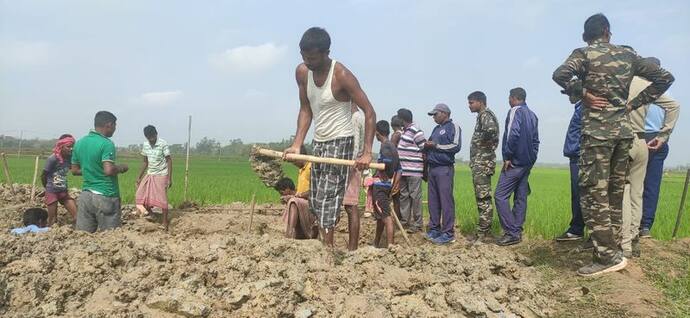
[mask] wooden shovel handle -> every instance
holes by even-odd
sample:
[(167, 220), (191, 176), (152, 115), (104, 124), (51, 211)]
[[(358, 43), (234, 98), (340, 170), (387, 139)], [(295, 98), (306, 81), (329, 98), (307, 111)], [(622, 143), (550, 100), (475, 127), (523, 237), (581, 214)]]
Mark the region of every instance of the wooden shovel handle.
[[(321, 157), (299, 154), (287, 154), (286, 159), (292, 161), (306, 161), (314, 163), (321, 163), (341, 165), (350, 166), (355, 166), (355, 160), (350, 160), (333, 158)], [(265, 156), (277, 158), (283, 158), (283, 152), (276, 151), (268, 149), (257, 148), (255, 153)], [(369, 168), (380, 170), (385, 170), (385, 164), (381, 163), (370, 163)]]

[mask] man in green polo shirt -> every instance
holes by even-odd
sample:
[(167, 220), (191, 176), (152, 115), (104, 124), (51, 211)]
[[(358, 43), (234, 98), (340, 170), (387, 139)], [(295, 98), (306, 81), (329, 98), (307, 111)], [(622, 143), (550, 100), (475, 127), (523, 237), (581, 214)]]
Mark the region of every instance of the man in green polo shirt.
[(112, 137), (116, 129), (116, 117), (108, 111), (98, 111), (95, 116), (94, 123), (95, 129), (77, 141), (73, 149), (71, 172), (75, 175), (83, 175), (83, 181), (82, 192), (79, 197), (76, 226), (78, 230), (92, 232), (116, 228), (121, 225), (121, 207), (117, 174), (129, 171), (126, 164), (115, 165), (116, 149), (109, 137)]

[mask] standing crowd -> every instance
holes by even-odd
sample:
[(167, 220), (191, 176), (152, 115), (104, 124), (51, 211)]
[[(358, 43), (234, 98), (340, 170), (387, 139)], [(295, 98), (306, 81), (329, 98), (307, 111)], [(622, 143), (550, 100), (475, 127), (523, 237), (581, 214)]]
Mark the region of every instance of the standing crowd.
[[(274, 185), (287, 207), (283, 219), (287, 225), (286, 236), (299, 239), (319, 238), (328, 246), (334, 246), (334, 231), (344, 207), (348, 222), (348, 250), (358, 249), (360, 220), (359, 195), (361, 187), (367, 187), (367, 205), (376, 221), (375, 246), (383, 247), (394, 243), (394, 218), (398, 219), (408, 234), (421, 233), (434, 244), (449, 244), (455, 242), (455, 154), (461, 150), (461, 127), (451, 119), (451, 107), (443, 103), (436, 104), (428, 113), (436, 124), (428, 138), (415, 122), (412, 111), (402, 107), (389, 121), (377, 119), (373, 106), (352, 72), (330, 56), (331, 37), (323, 28), (313, 27), (304, 32), (299, 45), (303, 62), (295, 69), (300, 104), (294, 141), (284, 154), (307, 153), (303, 143), (313, 122), (313, 156), (355, 160), (353, 167), (323, 163), (293, 162), (299, 169), (297, 185), (287, 177)], [(675, 78), (661, 67), (658, 59), (640, 57), (631, 47), (611, 44), (610, 24), (603, 14), (596, 14), (586, 20), (582, 37), (588, 46), (576, 49), (553, 74), (553, 79), (575, 105), (564, 145), (564, 154), (570, 161), (572, 204), (572, 220), (567, 231), (555, 240), (561, 241), (578, 240), (585, 236), (585, 225), (591, 231), (589, 245), (593, 246), (593, 262), (577, 270), (581, 276), (592, 276), (625, 268), (628, 258), (639, 256), (639, 237), (649, 237), (657, 204), (664, 159), (668, 152), (668, 140), (678, 117), (679, 105), (665, 93)], [(491, 242), (504, 246), (520, 243), (528, 208), (529, 177), (539, 152), (538, 118), (528, 105), (526, 90), (518, 86), (508, 92), (508, 109), (501, 134), (497, 117), (487, 104), (487, 95), (476, 90), (467, 96), (469, 110), (477, 116), (470, 144), (470, 168), (479, 218), (474, 241)], [(49, 209), (45, 215), (34, 210), (25, 216), (25, 228), (16, 231), (42, 231), (42, 224), (53, 225), (58, 203), (63, 204), (76, 221), (76, 229), (92, 232), (118, 227), (121, 223), (118, 175), (128, 171), (127, 165), (116, 163), (116, 149), (111, 139), (116, 127), (116, 118), (111, 112), (101, 111), (95, 115), (94, 129), (76, 142), (70, 134), (61, 136), (46, 163), (42, 178), (46, 190), (45, 203)], [(154, 126), (146, 126), (142, 154), (144, 163), (137, 179), (136, 203), (140, 214), (147, 215), (155, 206), (162, 210), (164, 228), (168, 228), (168, 207), (166, 191), (172, 184), (172, 162), (167, 143), (159, 137)], [(83, 187), (76, 204), (67, 191), (67, 173), (70, 169), (74, 175), (83, 176)], [(377, 161), (385, 165), (385, 169), (371, 173), (368, 168), (372, 160), (373, 138), (381, 142)], [(428, 184), (428, 222), (425, 227), (422, 212), (422, 181)], [(492, 177), (496, 170), (496, 153), (500, 137), (502, 162), (496, 186), (492, 192)], [(491, 231), (494, 202), (503, 234), (495, 239)]]
[[(639, 237), (648, 237), (657, 203), (663, 162), (668, 150), (668, 138), (678, 117), (678, 104), (664, 93), (674, 81), (673, 76), (661, 67), (658, 58), (642, 58), (629, 46), (610, 44), (610, 23), (602, 13), (586, 19), (582, 38), (588, 45), (575, 50), (553, 74), (553, 79), (576, 107), (567, 132), (564, 153), (570, 160), (573, 219), (570, 228), (556, 241), (578, 240), (584, 237), (586, 224), (591, 232), (587, 245), (593, 247), (593, 262), (577, 270), (578, 275), (593, 276), (626, 268), (628, 258), (639, 256)], [(371, 160), (374, 135), (381, 144), (379, 159), (386, 166), (366, 183), (377, 224), (374, 245), (385, 246), (393, 242), (393, 224), (391, 220), (391, 206), (408, 233), (424, 231), (424, 237), (435, 244), (448, 244), (455, 241), (455, 199), (454, 192), (455, 154), (461, 149), (461, 128), (452, 121), (450, 106), (439, 102), (428, 114), (437, 124), (428, 139), (415, 123), (410, 109), (400, 108), (390, 123), (384, 120), (376, 121), (376, 113), (356, 78), (343, 64), (330, 58), (330, 37), (324, 29), (316, 27), (307, 30), (299, 43), (303, 62), (296, 70), (300, 104), (294, 143), (285, 153), (300, 153), (310, 126), (314, 122), (314, 155), (355, 160), (355, 170), (331, 164), (315, 163), (311, 167), (310, 190), (301, 207), (314, 217), (306, 220), (316, 233), (321, 232), (324, 244), (333, 246), (333, 230), (339, 219), (339, 211), (353, 184), (360, 185), (361, 173)], [(501, 141), (502, 165), (496, 188), (492, 192), (491, 179), (496, 169), (495, 151), (498, 145), (499, 127), (496, 115), (488, 108), (486, 95), (479, 90), (468, 95), (469, 110), (477, 115), (470, 148), (470, 166), (479, 216), (475, 241), (493, 241), (491, 228), (494, 202), (503, 234), (494, 242), (501, 246), (520, 243), (527, 211), (527, 197), (530, 193), (529, 176), (539, 153), (538, 119), (527, 103), (527, 93), (522, 87), (510, 89), (508, 100), (510, 107), (505, 119)], [(356, 249), (359, 231), (359, 217), (355, 206), (348, 209), (349, 249)], [(428, 183), (428, 225), (424, 227), (422, 215), (422, 180)], [(352, 120), (353, 113), (361, 115), (360, 108), (365, 120)], [(353, 148), (353, 138), (361, 139), (359, 148)], [(295, 223), (288, 223), (288, 233), (292, 233)], [(381, 244), (384, 229), (388, 240)]]
[[(57, 204), (62, 204), (70, 213), (76, 229), (91, 232), (113, 229), (121, 226), (122, 214), (118, 175), (127, 172), (130, 168), (125, 164), (116, 164), (116, 147), (110, 139), (115, 132), (117, 117), (108, 111), (98, 111), (94, 119), (94, 129), (77, 141), (69, 134), (62, 135), (57, 141), (52, 153), (47, 159), (41, 177), (45, 189), (44, 202), (47, 208), (45, 214), (37, 212), (40, 208), (27, 209), (24, 215), (24, 228), (14, 229), (13, 233), (42, 232), (57, 222)], [(172, 184), (172, 161), (167, 143), (159, 138), (155, 127), (150, 125), (144, 128), (144, 135), (147, 140), (142, 146), (143, 165), (136, 183), (136, 206), (139, 214), (147, 217), (156, 207), (161, 209), (164, 229), (168, 229), (168, 209), (167, 190)], [(67, 177), (70, 170), (73, 175), (83, 177), (82, 188), (77, 201), (69, 195)]]

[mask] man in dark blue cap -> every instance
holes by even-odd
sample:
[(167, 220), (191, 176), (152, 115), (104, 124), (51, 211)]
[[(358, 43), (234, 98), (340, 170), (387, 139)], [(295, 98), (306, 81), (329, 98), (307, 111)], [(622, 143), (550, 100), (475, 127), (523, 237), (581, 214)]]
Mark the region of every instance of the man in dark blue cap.
[(430, 218), (426, 238), (439, 245), (455, 242), (454, 230), (455, 222), (455, 206), (453, 194), (455, 154), (461, 150), (461, 128), (450, 119), (450, 108), (445, 104), (438, 104), (427, 114), (432, 116), (437, 125), (433, 130), (429, 139), (425, 144), (425, 150), (427, 154), (427, 162), (429, 166), (428, 177), (428, 206)]

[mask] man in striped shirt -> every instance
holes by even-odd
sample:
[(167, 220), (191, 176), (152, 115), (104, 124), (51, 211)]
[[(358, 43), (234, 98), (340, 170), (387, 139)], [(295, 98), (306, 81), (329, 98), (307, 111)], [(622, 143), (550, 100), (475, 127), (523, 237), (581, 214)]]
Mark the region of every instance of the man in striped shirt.
[(421, 187), (424, 164), (422, 153), (426, 139), (422, 130), (417, 127), (413, 122), (412, 112), (408, 109), (402, 108), (397, 111), (397, 116), (403, 121), (404, 129), (397, 148), (402, 169), (402, 177), (400, 183), (400, 202), (402, 218), (401, 223), (408, 228), (408, 233), (415, 233), (422, 230), (423, 226), (422, 213), (422, 196)]

